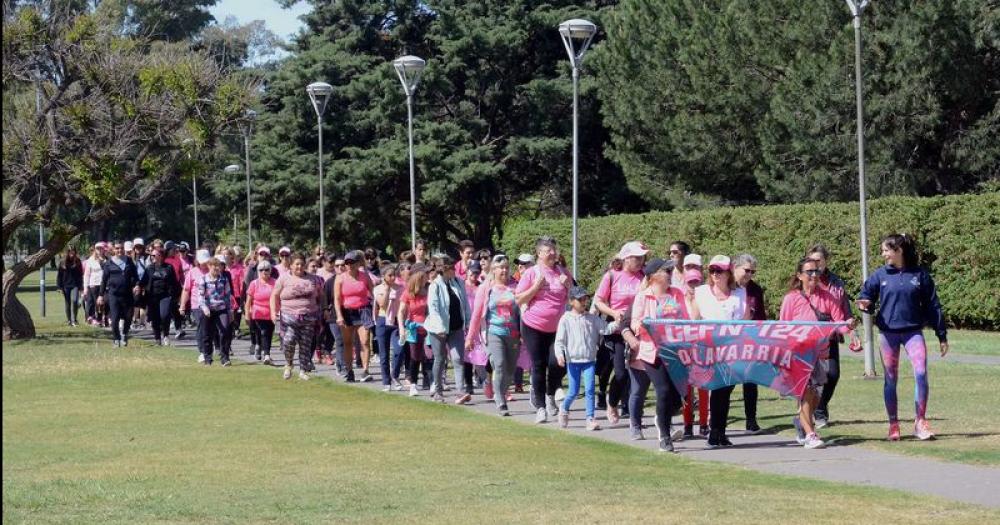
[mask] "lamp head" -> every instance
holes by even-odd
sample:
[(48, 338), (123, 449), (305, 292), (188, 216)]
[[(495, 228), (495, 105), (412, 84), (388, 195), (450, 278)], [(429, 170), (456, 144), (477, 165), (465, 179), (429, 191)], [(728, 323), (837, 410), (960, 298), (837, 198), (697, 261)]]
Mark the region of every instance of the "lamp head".
[(402, 84), (405, 92), (407, 96), (412, 96), (416, 89), (422, 72), (426, 65), (426, 61), (418, 57), (411, 55), (407, 55), (393, 60), (393, 65)]
[(578, 19), (572, 19), (562, 22), (559, 26), (559, 32), (570, 59), (572, 65), (574, 69), (579, 68), (582, 64), (583, 57), (597, 31), (597, 26), (588, 20)]
[(325, 111), (326, 106), (330, 96), (332, 94), (333, 88), (330, 84), (323, 82), (315, 82), (307, 85), (307, 92), (313, 105), (315, 111), (318, 117), (321, 117)]
[(239, 165), (235, 164), (230, 164), (232, 165), (229, 165), (224, 168), (224, 172), (228, 174), (238, 173), (241, 171), (241, 167)]

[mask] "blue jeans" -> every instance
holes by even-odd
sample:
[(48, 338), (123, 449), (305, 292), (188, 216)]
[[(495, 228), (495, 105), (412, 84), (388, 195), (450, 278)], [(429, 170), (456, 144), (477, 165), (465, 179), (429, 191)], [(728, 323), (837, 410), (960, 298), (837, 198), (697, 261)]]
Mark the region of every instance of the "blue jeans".
[[(378, 348), (382, 379), (382, 385), (391, 385), (391, 379), (398, 379), (403, 353), (399, 344), (397, 335), (397, 327), (394, 325), (389, 325), (385, 324), (385, 317), (378, 317), (376, 321), (375, 336)], [(390, 361), (392, 366), (390, 371)]]
[(574, 400), (578, 397), (581, 374), (583, 378), (586, 406), (586, 417), (590, 419), (594, 418), (595, 410), (595, 381), (596, 361), (591, 362), (579, 363), (567, 363), (567, 373), (569, 380), (568, 390), (562, 404), (562, 411), (568, 413)]

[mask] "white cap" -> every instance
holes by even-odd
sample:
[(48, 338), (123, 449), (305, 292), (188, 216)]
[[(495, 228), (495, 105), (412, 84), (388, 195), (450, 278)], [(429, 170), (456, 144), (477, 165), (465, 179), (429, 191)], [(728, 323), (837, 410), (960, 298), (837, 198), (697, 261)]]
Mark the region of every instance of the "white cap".
[(125, 241), (123, 245), (124, 250), (127, 252), (132, 250), (133, 248), (133, 243), (130, 241)]
[(223, 265), (227, 264), (227, 259), (225, 255), (223, 254), (218, 254), (214, 257)]
[(135, 238), (132, 242), (133, 246), (137, 245), (144, 246), (145, 246), (144, 240), (141, 238)]
[(686, 255), (683, 261), (683, 266), (691, 265), (702, 266), (702, 257), (698, 254), (692, 254), (694, 253)]
[(531, 254), (525, 253), (521, 253), (515, 260), (515, 262), (523, 264), (529, 264), (534, 263), (534, 258)]
[(716, 255), (710, 260), (709, 268), (718, 268), (722, 270), (731, 270), (731, 261), (729, 257), (724, 255)]
[(287, 246), (282, 246), (279, 250), (279, 255), (290, 254), (291, 254), (291, 249)]
[(208, 262), (211, 258), (209, 251), (205, 249), (199, 249), (196, 253), (196, 262), (199, 264), (204, 264)]
[(641, 241), (632, 241), (623, 245), (617, 256), (617, 258), (624, 260), (626, 257), (637, 256), (641, 257), (646, 255), (649, 251), (647, 247)]

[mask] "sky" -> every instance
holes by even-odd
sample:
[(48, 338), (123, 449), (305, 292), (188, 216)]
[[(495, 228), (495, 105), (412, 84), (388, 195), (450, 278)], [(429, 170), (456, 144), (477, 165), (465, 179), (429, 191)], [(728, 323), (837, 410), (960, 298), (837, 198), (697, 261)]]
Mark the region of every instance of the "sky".
[(310, 11), (310, 4), (304, 0), (301, 0), (288, 9), (281, 8), (275, 0), (221, 0), (209, 10), (216, 19), (220, 23), (230, 16), (235, 16), (242, 25), (257, 19), (264, 20), (267, 28), (283, 39), (287, 40), (301, 28), (302, 24), (298, 17)]

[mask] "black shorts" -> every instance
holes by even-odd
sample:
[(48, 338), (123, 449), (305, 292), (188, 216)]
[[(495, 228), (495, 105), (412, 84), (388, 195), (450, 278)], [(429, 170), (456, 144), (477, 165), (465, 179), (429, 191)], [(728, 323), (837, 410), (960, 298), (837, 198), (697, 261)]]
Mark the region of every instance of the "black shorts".
[(344, 324), (348, 326), (363, 327), (370, 329), (375, 326), (372, 309), (371, 305), (357, 309), (342, 308), (342, 312), (344, 320)]

